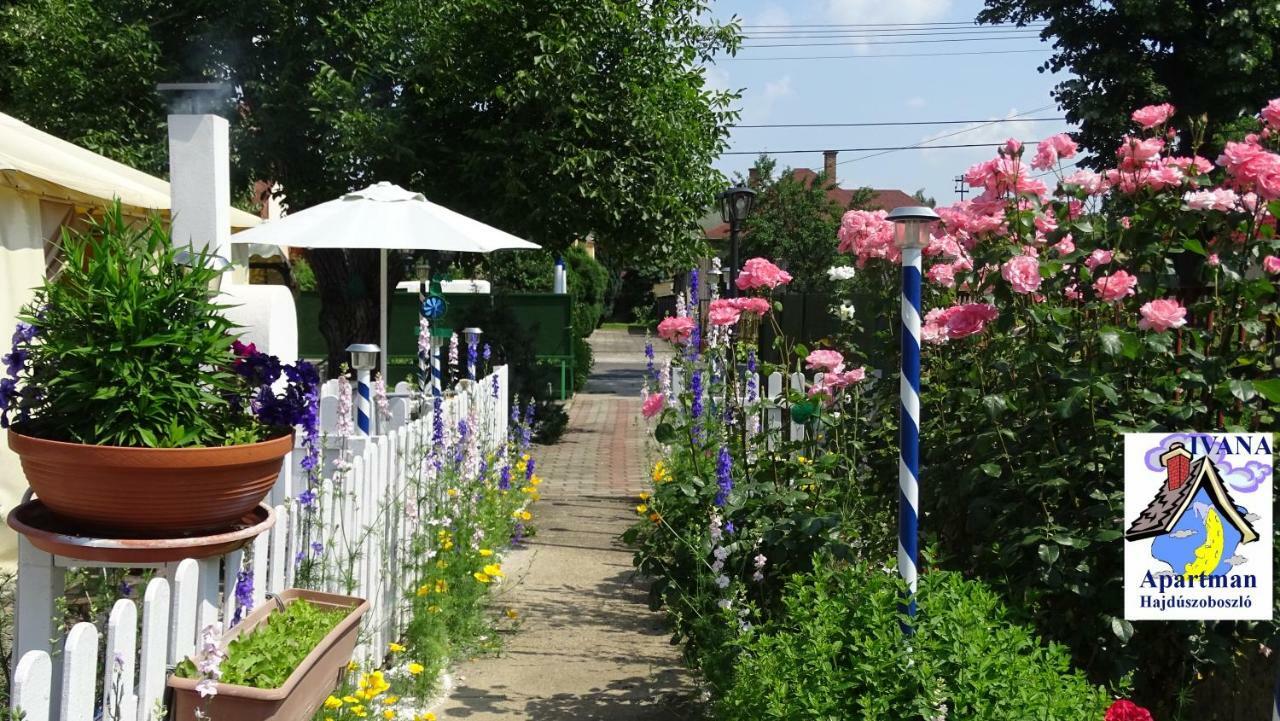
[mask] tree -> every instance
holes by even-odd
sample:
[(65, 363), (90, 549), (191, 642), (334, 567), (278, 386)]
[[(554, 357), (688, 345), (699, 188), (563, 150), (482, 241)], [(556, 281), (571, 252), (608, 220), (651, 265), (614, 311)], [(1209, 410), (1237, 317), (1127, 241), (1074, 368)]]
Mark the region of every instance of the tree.
[(931, 208), (936, 207), (936, 199), (930, 196), (927, 196), (924, 188), (919, 188), (910, 196), (923, 206), (927, 206)]
[[(237, 184), (263, 177), (282, 183), (289, 206), (304, 208), (380, 179), (420, 190), (435, 201), (558, 251), (589, 234), (614, 257), (685, 267), (702, 251), (689, 233), (723, 181), (710, 163), (725, 146), (734, 94), (706, 89), (703, 66), (716, 54), (737, 49), (738, 26), (705, 23), (707, 0), (529, 0), (506, 2), (487, 0), (254, 0), (179, 2), (175, 0), (14, 0), (0, 12), (0, 104), (20, 118), (77, 141), (101, 137), (94, 149), (154, 172), (165, 155), (162, 104), (149, 90), (160, 80), (222, 79), (236, 89), (224, 114), (232, 120)], [(321, 292), (331, 358), (339, 358), (344, 344), (376, 333), (376, 255), (369, 252), (325, 251), (309, 254)]]
[(790, 289), (801, 292), (818, 292), (832, 289), (831, 282), (827, 275), (828, 268), (840, 264), (837, 258), (837, 232), (843, 211), (863, 207), (875, 194), (870, 188), (857, 189), (848, 207), (843, 207), (829, 196), (828, 191), (835, 181), (820, 174), (809, 182), (796, 178), (791, 168), (786, 168), (775, 178), (776, 160), (762, 154), (756, 161), (754, 179), (748, 183), (758, 194), (754, 211), (745, 224), (742, 240), (742, 257), (765, 256), (781, 262), (793, 277)]
[[(1129, 120), (1131, 109), (1152, 103), (1171, 102), (1180, 112), (1175, 120), (1184, 131), (1201, 118), (1207, 123), (1206, 146), (1199, 151), (1213, 157), (1239, 113), (1252, 113), (1280, 92), (1280, 6), (1269, 0), (1029, 0), (987, 0), (978, 22), (1026, 24), (1046, 20), (1041, 38), (1054, 41), (1054, 55), (1040, 67), (1041, 72), (1066, 70), (1072, 75), (1058, 84), (1052, 94), (1071, 122), (1079, 124), (1078, 142), (1095, 156), (1085, 164), (1104, 166), (1132, 125)], [(1180, 151), (1189, 152), (1198, 133), (1185, 132)]]

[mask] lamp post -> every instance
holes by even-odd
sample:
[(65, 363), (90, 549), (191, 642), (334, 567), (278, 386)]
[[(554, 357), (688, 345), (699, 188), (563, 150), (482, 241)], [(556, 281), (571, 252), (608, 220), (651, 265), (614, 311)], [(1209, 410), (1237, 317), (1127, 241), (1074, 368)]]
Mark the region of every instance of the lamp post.
[(377, 344), (351, 344), (345, 350), (351, 354), (351, 364), (357, 373), (357, 391), (356, 395), (357, 427), (360, 433), (366, 436), (375, 435), (376, 431), (370, 381), (371, 371), (377, 367), (380, 348)]
[[(909, 618), (915, 617), (918, 561), (920, 383), (920, 345), (921, 323), (922, 249), (927, 245), (928, 225), (940, 218), (930, 207), (898, 207), (888, 214), (887, 219), (895, 223), (895, 246), (900, 250), (902, 262), (900, 407), (900, 455), (899, 474), (900, 496), (898, 534), (898, 565), (900, 574), (908, 586), (909, 595), (903, 608)], [(912, 633), (911, 625), (904, 624), (903, 629), (908, 636)]]
[(475, 380), (477, 376), (477, 355), (480, 336), (484, 333), (479, 327), (467, 327), (462, 330), (467, 347), (467, 357), (466, 364), (468, 379)]
[(731, 298), (737, 296), (736, 280), (739, 266), (738, 251), (738, 237), (741, 227), (753, 210), (756, 192), (740, 184), (722, 191), (717, 197), (722, 219), (730, 227), (730, 246), (729, 283), (726, 295)]

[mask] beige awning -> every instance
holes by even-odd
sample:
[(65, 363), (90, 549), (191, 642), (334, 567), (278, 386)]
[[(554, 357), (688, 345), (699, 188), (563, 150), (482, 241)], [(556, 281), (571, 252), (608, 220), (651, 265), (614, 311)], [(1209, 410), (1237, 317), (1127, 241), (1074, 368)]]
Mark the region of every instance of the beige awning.
[[(156, 210), (166, 217), (170, 206), (170, 190), (167, 182), (36, 129), (8, 115), (0, 113), (0, 185), (33, 194), (45, 199), (71, 203), (82, 206), (99, 206), (118, 198), (134, 215)], [(252, 214), (233, 208), (231, 212), (232, 229), (242, 229), (259, 225), (260, 219)]]

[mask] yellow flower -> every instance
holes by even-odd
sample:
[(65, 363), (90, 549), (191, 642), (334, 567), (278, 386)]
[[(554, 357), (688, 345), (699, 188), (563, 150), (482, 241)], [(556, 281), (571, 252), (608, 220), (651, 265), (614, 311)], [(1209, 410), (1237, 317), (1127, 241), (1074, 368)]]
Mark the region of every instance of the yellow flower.
[(389, 695), (381, 701), (382, 704), (388, 706), (393, 705), (399, 701), (401, 697), (393, 695)]
[(429, 712), (415, 716), (414, 721), (436, 721), (436, 716), (430, 712)]
[(358, 704), (360, 700), (353, 696), (349, 695), (342, 697), (342, 702), (349, 704)]
[(343, 704), (343, 700), (331, 695), (324, 701), (324, 708), (331, 710), (341, 708)]
[(346, 669), (350, 672), (353, 672), (359, 669), (358, 663), (354, 660), (351, 660), (347, 665)]
[(390, 653), (400, 653), (405, 651), (406, 647), (398, 643), (392, 642), (388, 644), (388, 649)]
[(513, 609), (509, 608), (505, 610), (505, 614), (508, 618), (513, 620), (517, 618), (519, 614)]
[(473, 573), (473, 576), (478, 582), (487, 584), (491, 582), (492, 579), (487, 575), (480, 571), (476, 571), (478, 572)]
[(444, 569), (448, 567), (448, 562), (442, 559), (436, 562), (436, 566), (440, 569)]
[(415, 676), (421, 674), (426, 668), (421, 664), (416, 662), (412, 662), (408, 665), (407, 669), (410, 674)]
[(534, 474), (529, 480), (530, 485), (537, 487), (542, 481), (539, 475)]
[(521, 520), (527, 521), (532, 519), (532, 515), (529, 511), (526, 510), (522, 511), (517, 511), (515, 515)]
[(493, 555), (493, 551), (489, 549), (479, 549), (478, 554), (483, 557), (488, 557)]
[(532, 486), (525, 486), (521, 488), (522, 493), (531, 494), (536, 492), (536, 489)]
[(358, 701), (363, 701), (368, 699), (368, 695), (365, 691), (361, 690), (354, 691), (354, 695)]
[(521, 461), (528, 463), (527, 462), (532, 459), (531, 458), (530, 454), (526, 453), (521, 456)]
[(456, 497), (459, 492), (456, 488), (449, 488), (447, 491), (447, 495), (450, 497)]
[(437, 579), (435, 583), (435, 592), (439, 594), (447, 593), (448, 588), (448, 584), (446, 580), (442, 579)]
[(430, 605), (427, 610), (430, 613), (439, 613), (443, 610), (439, 606), (435, 605)]
[(640, 504), (635, 507), (636, 513), (639, 514), (645, 514), (648, 510), (648, 506), (645, 504)]
[(502, 577), (503, 575), (499, 564), (489, 564), (483, 567), (483, 573), (484, 573), (492, 577)]
[(365, 717), (367, 713), (363, 706), (358, 705), (353, 707), (349, 710), (353, 715), (361, 718)]
[(669, 471), (661, 460), (658, 460), (655, 464), (652, 470), (651, 477), (655, 483), (663, 483), (670, 480), (671, 476)]
[(391, 721), (395, 719), (396, 715), (395, 711), (391, 709), (384, 710), (382, 715), (387, 721)]
[(646, 501), (649, 499), (651, 494), (647, 492), (641, 492), (638, 497), (640, 501)]
[(388, 690), (390, 686), (386, 680), (382, 671), (373, 671), (362, 676), (358, 684), (360, 691), (364, 693), (366, 698), (370, 699), (374, 698)]

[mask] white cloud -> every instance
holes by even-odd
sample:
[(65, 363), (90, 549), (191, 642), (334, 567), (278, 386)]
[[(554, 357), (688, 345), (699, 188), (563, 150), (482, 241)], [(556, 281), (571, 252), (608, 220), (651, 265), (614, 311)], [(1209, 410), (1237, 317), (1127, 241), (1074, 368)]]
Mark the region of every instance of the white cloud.
[(905, 104), (909, 108), (917, 109), (925, 107), (927, 105), (927, 101), (922, 97), (916, 96), (908, 99)]
[(710, 65), (705, 67), (704, 72), (704, 89), (716, 91), (725, 91), (730, 89), (729, 86), (730, 79), (729, 74), (723, 67), (715, 65)]
[[(987, 121), (969, 124), (959, 128), (951, 127), (923, 137), (919, 142), (931, 144), (971, 144), (975, 143), (991, 145), (991, 153), (1008, 138), (1016, 138), (1024, 141), (1037, 139), (1038, 130), (1035, 123), (1012, 119), (1021, 114), (1017, 109), (1011, 109), (1003, 118), (994, 117)], [(925, 155), (932, 155), (939, 151), (927, 151), (921, 151)], [(1008, 118), (1008, 122), (991, 122)]]
[(858, 24), (885, 23), (910, 23), (934, 21), (947, 18), (952, 5), (952, 0), (826, 0), (826, 16), (832, 23)]
[(759, 13), (750, 16), (743, 22), (746, 24), (768, 26), (788, 26), (792, 24), (791, 18), (787, 11), (779, 6), (771, 3), (764, 6)]
[(792, 79), (789, 74), (775, 80), (766, 81), (760, 91), (755, 92), (750, 89), (744, 91), (742, 101), (744, 106), (742, 117), (743, 121), (749, 123), (759, 123), (765, 121), (771, 114), (774, 107), (779, 100), (793, 95)]

